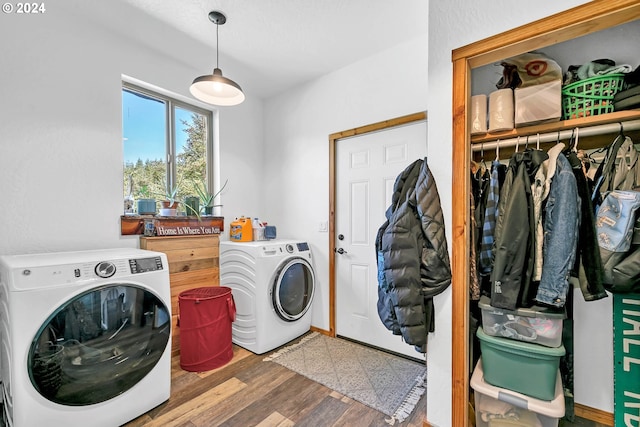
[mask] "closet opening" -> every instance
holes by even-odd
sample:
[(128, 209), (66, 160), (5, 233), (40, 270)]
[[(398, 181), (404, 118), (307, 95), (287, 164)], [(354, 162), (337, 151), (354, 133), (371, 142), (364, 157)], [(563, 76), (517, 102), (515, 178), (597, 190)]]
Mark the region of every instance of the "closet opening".
[[(452, 425), (469, 426), (470, 388), (470, 374), (473, 369), (470, 341), (469, 307), (470, 303), (469, 288), (470, 268), (469, 259), (471, 224), (469, 218), (471, 184), (469, 180), (472, 161), (478, 161), (484, 156), (485, 160), (493, 160), (496, 147), (499, 151), (499, 158), (508, 158), (514, 153), (517, 144), (519, 150), (524, 150), (528, 140), (529, 148), (547, 149), (556, 144), (558, 138), (567, 142), (578, 127), (578, 147), (590, 151), (604, 147), (612, 142), (619, 131), (621, 122), (625, 134), (631, 135), (637, 142), (638, 129), (634, 129), (640, 119), (640, 111), (634, 110), (568, 120), (494, 133), (479, 137), (471, 135), (471, 119), (472, 71), (522, 53), (543, 49), (571, 40), (590, 35), (640, 19), (640, 4), (630, 0), (623, 0), (614, 2), (591, 2), (540, 20), (457, 49), (452, 52), (453, 70), (453, 161), (452, 202), (453, 206), (452, 285)], [(584, 406), (576, 405), (576, 415), (613, 426), (613, 415)], [(610, 126), (606, 129), (593, 130), (599, 126)]]

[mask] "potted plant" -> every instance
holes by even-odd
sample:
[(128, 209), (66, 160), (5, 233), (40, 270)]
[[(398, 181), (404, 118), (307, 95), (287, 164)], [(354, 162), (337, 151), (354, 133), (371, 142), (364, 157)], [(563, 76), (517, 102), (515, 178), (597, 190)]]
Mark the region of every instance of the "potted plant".
[(200, 200), (199, 196), (188, 196), (184, 198), (183, 206), (184, 205), (185, 212), (187, 216), (200, 216)]
[(216, 207), (223, 206), (220, 204), (214, 204), (215, 199), (222, 191), (226, 186), (229, 180), (226, 180), (222, 187), (218, 191), (214, 193), (210, 193), (207, 189), (206, 183), (203, 181), (194, 184), (194, 187), (198, 196), (200, 200), (200, 209), (202, 214), (206, 216), (212, 216), (213, 208)]
[(140, 197), (137, 201), (137, 213), (140, 215), (145, 215), (149, 214), (154, 215), (156, 214), (156, 199), (150, 196), (150, 192), (147, 186), (143, 185), (140, 189)]
[(178, 185), (171, 187), (163, 180), (165, 191), (164, 196), (161, 196), (165, 198), (161, 202), (160, 215), (165, 216), (176, 216), (176, 211), (180, 202), (178, 199)]

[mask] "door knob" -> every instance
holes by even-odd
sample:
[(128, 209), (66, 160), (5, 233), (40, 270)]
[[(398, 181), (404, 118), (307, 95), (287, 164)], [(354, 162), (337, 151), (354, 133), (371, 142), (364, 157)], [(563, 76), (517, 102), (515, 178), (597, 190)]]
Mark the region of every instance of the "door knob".
[(342, 234), (340, 234), (337, 236), (339, 241), (340, 239), (341, 241), (344, 240), (344, 235)]
[(345, 254), (348, 252), (346, 251), (342, 248), (338, 248), (333, 250), (339, 254)]

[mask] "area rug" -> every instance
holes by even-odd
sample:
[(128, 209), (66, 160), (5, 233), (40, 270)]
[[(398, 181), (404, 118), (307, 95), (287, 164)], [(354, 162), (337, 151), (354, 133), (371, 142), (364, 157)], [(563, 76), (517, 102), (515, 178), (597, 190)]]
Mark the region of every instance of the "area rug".
[(401, 422), (411, 414), (420, 398), (426, 390), (426, 365), (338, 338), (333, 338), (313, 331), (299, 342), (284, 348), (264, 359), (277, 363), (314, 381), (390, 416), (386, 421), (392, 425), (396, 422)]

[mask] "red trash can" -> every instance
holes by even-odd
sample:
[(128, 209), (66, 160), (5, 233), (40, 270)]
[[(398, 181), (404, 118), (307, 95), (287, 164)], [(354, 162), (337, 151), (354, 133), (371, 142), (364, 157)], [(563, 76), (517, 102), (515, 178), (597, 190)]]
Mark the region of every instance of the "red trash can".
[(232, 324), (235, 320), (236, 310), (230, 287), (215, 287), (192, 288), (178, 295), (179, 311), (180, 343), (180, 367), (187, 371), (201, 372), (217, 368), (229, 362), (233, 358), (232, 337)]

